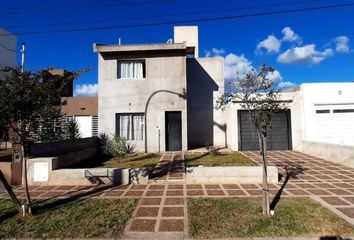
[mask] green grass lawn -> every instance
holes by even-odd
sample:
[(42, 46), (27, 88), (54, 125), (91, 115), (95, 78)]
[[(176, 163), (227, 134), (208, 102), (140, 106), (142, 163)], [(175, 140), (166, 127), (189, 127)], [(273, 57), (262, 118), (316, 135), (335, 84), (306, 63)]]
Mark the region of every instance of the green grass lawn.
[(238, 152), (233, 152), (235, 153), (225, 154), (210, 154), (212, 153), (206, 154), (185, 154), (185, 163), (187, 167), (198, 166), (202, 165), (203, 166), (253, 166), (257, 165), (257, 164), (245, 156)]
[(125, 225), (137, 203), (135, 199), (100, 200), (96, 199), (88, 199), (65, 204), (66, 205), (57, 205), (55, 200), (41, 204), (37, 203), (34, 208), (34, 215), (23, 217), (17, 214), (17, 210), (13, 206), (9, 199), (0, 199), (0, 239), (7, 238), (79, 238), (98, 237), (102, 238), (107, 237), (120, 237)]
[(194, 238), (219, 238), (242, 237), (279, 237), (302, 236), (341, 236), (346, 235), (352, 236), (354, 233), (354, 227), (317, 203), (307, 198), (294, 198), (281, 200), (275, 210), (275, 215), (267, 218), (262, 215), (262, 209), (260, 201), (249, 199), (238, 199), (224, 198), (220, 199), (202, 198), (197, 199), (189, 199), (188, 204), (189, 222), (190, 236)]
[(101, 167), (114, 168), (136, 168), (149, 167), (151, 168), (155, 166), (158, 162), (161, 156), (157, 154), (151, 154), (138, 154), (131, 156), (123, 157), (119, 157), (110, 159), (107, 161), (103, 162)]

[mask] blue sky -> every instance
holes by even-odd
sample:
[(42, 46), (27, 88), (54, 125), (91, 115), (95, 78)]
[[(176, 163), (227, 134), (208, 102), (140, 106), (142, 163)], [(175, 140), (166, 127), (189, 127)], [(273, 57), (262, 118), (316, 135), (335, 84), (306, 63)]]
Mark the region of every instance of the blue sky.
[[(354, 80), (354, 6), (314, 11), (203, 22), (176, 25), (199, 25), (199, 33), (200, 55), (220, 55), (225, 57), (225, 69), (227, 78), (237, 72), (245, 71), (251, 67), (257, 67), (263, 64), (274, 66), (278, 72), (274, 78), (285, 86), (307, 82), (337, 82)], [(161, 22), (236, 15), (291, 9), (332, 5), (343, 3), (353, 3), (354, 1), (346, 0), (331, 1), (323, 0), (284, 1), (279, 0), (263, 1), (250, 0), (246, 1), (216, 0), (107, 0), (97, 1), (89, 0), (37, 1), (9, 1), (1, 0), (0, 19), (0, 26), (14, 33), (61, 30), (66, 29), (100, 27)], [(18, 50), (22, 41), (27, 45), (26, 69), (36, 70), (46, 67), (52, 67), (73, 70), (92, 67), (91, 71), (81, 76), (75, 83), (75, 88), (97, 83), (97, 56), (92, 50), (92, 43), (100, 43), (115, 44), (121, 38), (123, 44), (142, 43), (159, 43), (173, 37), (173, 24), (148, 27), (42, 34), (18, 35)], [(95, 88), (81, 88), (81, 94), (89, 94), (94, 92)]]

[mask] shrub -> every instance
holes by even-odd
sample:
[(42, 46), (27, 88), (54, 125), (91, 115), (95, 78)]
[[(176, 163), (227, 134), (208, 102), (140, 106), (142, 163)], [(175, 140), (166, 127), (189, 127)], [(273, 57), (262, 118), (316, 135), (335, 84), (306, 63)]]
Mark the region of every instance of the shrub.
[(106, 153), (114, 157), (118, 157), (123, 156), (126, 154), (130, 154), (134, 152), (135, 150), (135, 144), (128, 142), (127, 142), (125, 138), (122, 138), (118, 136), (114, 136), (114, 137), (107, 141), (106, 148)]
[(64, 126), (64, 131), (65, 139), (70, 140), (72, 140), (77, 139), (81, 137), (80, 128), (78, 122), (74, 119), (67, 121)]
[(107, 144), (110, 140), (110, 138), (108, 134), (104, 133), (99, 133), (98, 136), (100, 150), (102, 154), (107, 155), (108, 155), (107, 148)]

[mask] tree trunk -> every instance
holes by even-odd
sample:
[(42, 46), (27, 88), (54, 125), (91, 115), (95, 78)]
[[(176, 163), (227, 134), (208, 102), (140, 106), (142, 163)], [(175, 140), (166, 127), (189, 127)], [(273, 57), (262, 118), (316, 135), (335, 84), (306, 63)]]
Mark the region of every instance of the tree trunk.
[(7, 181), (1, 170), (0, 171), (0, 182), (2, 182), (4, 186), (12, 200), (14, 204), (18, 210), (20, 213), (21, 211), (21, 205), (18, 199), (12, 190), (11, 186), (10, 185)]
[(268, 185), (267, 176), (268, 176), (267, 171), (267, 138), (266, 136), (262, 136), (262, 161), (263, 179), (263, 215), (268, 216), (269, 216), (270, 212), (270, 201)]
[(24, 181), (25, 185), (26, 199), (26, 208), (28, 209), (25, 209), (26, 213), (31, 214), (32, 214), (31, 204), (31, 200), (29, 192), (28, 184), (27, 167), (27, 157), (24, 148), (23, 144), (21, 147), (22, 149), (21, 153), (23, 161), (24, 171)]

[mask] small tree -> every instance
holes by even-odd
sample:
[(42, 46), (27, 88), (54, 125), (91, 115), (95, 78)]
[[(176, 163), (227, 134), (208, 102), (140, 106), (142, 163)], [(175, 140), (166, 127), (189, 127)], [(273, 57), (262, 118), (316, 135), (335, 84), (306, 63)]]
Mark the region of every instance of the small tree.
[(60, 116), (60, 106), (62, 103), (61, 97), (64, 87), (70, 82), (77, 78), (82, 72), (86, 71), (65, 72), (64, 76), (56, 75), (52, 75), (49, 68), (37, 72), (27, 71), (22, 73), (20, 68), (12, 68), (6, 67), (0, 69), (0, 122), (2, 126), (13, 133), (13, 140), (20, 146), (19, 150), (21, 154), (24, 170), (24, 179), (27, 203), (26, 204), (26, 212), (31, 215), (31, 201), (28, 189), (27, 170), (27, 160), (31, 133), (36, 132), (37, 123), (36, 119), (40, 118), (45, 119), (53, 119)]
[(219, 108), (224, 106), (230, 102), (235, 102), (240, 104), (242, 108), (248, 111), (250, 116), (250, 120), (255, 124), (259, 138), (260, 152), (262, 156), (263, 182), (263, 214), (268, 216), (270, 212), (270, 202), (267, 178), (267, 136), (268, 128), (270, 127), (272, 115), (285, 107), (284, 102), (280, 101), (280, 89), (277, 89), (273, 81), (269, 80), (268, 76), (276, 70), (274, 68), (263, 65), (258, 72), (253, 70), (240, 77), (238, 75), (234, 82), (235, 90), (230, 93), (226, 93), (219, 99), (218, 104)]
[(80, 128), (78, 123), (75, 118), (71, 120), (67, 120), (65, 123), (64, 128), (64, 139), (72, 140), (80, 138), (81, 136)]

